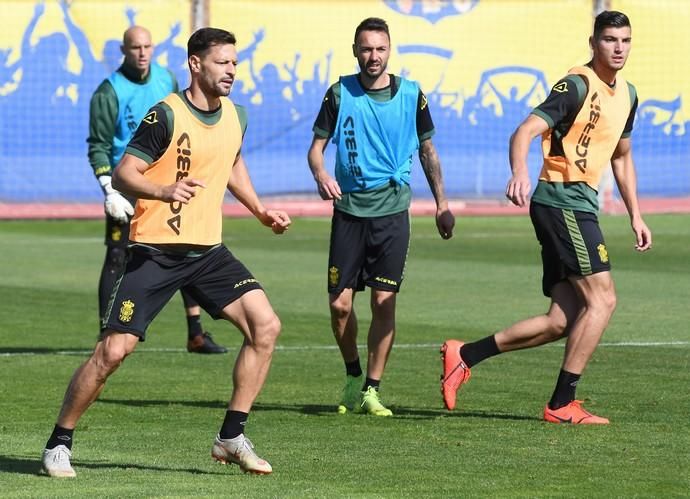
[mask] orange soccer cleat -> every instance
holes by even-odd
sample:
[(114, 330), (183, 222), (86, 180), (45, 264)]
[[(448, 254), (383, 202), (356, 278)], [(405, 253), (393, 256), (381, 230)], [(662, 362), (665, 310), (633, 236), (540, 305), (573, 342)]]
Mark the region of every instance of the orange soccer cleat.
[(449, 410), (454, 410), (456, 403), (456, 395), (459, 388), (470, 379), (471, 375), (470, 369), (463, 360), (460, 354), (460, 350), (464, 343), (456, 340), (447, 340), (442, 346), (440, 350), (443, 367), (443, 373), (441, 376), (441, 392), (443, 396), (445, 407)]
[(550, 409), (547, 404), (544, 410), (544, 421), (560, 424), (560, 423), (579, 424), (609, 424), (609, 420), (605, 418), (594, 415), (590, 413), (581, 407), (583, 401), (575, 400), (566, 405), (557, 409)]

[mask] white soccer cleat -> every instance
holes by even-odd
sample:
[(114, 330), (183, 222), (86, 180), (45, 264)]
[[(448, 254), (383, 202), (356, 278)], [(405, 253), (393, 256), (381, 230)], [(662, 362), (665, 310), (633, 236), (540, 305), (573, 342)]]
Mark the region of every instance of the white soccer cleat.
[(232, 439), (221, 439), (219, 435), (215, 438), (211, 453), (213, 459), (224, 464), (237, 464), (243, 472), (257, 474), (268, 474), (272, 473), (272, 468), (270, 464), (255, 453), (253, 443), (241, 433), (240, 435)]
[(52, 477), (65, 478), (71, 478), (76, 476), (76, 474), (70, 463), (70, 459), (72, 455), (71, 451), (64, 445), (59, 445), (52, 449), (44, 449), (42, 457), (42, 472)]

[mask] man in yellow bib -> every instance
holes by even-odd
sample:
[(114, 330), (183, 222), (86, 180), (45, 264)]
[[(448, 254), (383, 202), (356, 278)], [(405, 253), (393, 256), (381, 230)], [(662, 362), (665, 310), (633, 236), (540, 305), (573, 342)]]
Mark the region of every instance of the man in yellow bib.
[(576, 386), (615, 309), (616, 295), (610, 271), (609, 257), (597, 219), (598, 205), (596, 189), (603, 171), (610, 163), (622, 198), (627, 208), (638, 251), (651, 249), (652, 235), (641, 216), (636, 193), (636, 175), (631, 151), (630, 136), (637, 104), (636, 89), (617, 74), (625, 64), (631, 45), (631, 27), (627, 16), (619, 12), (607, 11), (597, 16), (589, 42), (594, 55), (587, 65), (574, 68), (554, 86), (548, 98), (520, 125), (511, 138), (510, 157), (512, 175), (505, 194), (515, 205), (524, 206), (527, 202), (531, 186), (527, 166), (527, 156), (530, 143), (537, 135), (541, 135), (544, 161), (538, 184), (531, 198), (530, 214), (541, 249), (543, 268), (543, 293), (551, 298), (550, 309), (544, 314), (521, 321), (493, 335), (472, 343), (448, 339), (441, 348), (443, 367), (441, 389), (445, 405), (449, 410), (455, 408), (457, 391), (470, 377), (470, 369), (481, 361), (500, 353), (542, 345), (566, 337), (565, 355), (554, 392), (543, 413), (544, 420), (555, 423), (588, 424), (608, 424), (609, 420), (586, 411), (575, 397)]
[(222, 243), (222, 203), (226, 188), (255, 215), (260, 222), (279, 234), (287, 230), (291, 222), (286, 212), (265, 209), (255, 192), (240, 151), (246, 122), (245, 111), (227, 98), (234, 81), (238, 61), (234, 35), (224, 30), (204, 27), (193, 34), (188, 41), (188, 60), (191, 73), (191, 86), (183, 92), (171, 94), (151, 109), (142, 121), (113, 175), (113, 188), (137, 199), (130, 232), (129, 255), (124, 273), (115, 283), (99, 340), (91, 356), (75, 373), (68, 387), (56, 425), (43, 453), (43, 472), (53, 477), (74, 477), (75, 473), (70, 462), (73, 431), (80, 418), (104, 387), (106, 380), (145, 337), (147, 327), (178, 289), (184, 287), (212, 317), (226, 319), (238, 327), (245, 337), (233, 370), (234, 388), (223, 423), (212, 447), (212, 457), (218, 461), (238, 464), (243, 471), (260, 474), (272, 473), (271, 465), (256, 454), (244, 431), (249, 411), (267, 376), (273, 351), (281, 326), (261, 286), (248, 270)]

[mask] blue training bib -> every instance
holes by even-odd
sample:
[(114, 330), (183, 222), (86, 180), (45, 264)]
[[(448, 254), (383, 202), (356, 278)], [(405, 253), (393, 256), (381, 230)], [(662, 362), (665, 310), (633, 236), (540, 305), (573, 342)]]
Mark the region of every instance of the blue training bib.
[(357, 74), (340, 77), (341, 92), (338, 118), (332, 141), (337, 147), (335, 172), (336, 178), (343, 192), (354, 192), (370, 190), (391, 182), (400, 185), (404, 183), (409, 185), (412, 160), (412, 155), (419, 147), (416, 125), (416, 110), (419, 92), (418, 83), (400, 77), (400, 88), (390, 101), (378, 102), (368, 96), (358, 80)]
[(110, 159), (112, 167), (116, 166), (123, 155), (127, 145), (140, 123), (150, 108), (160, 101), (174, 90), (174, 83), (170, 74), (167, 70), (152, 62), (150, 69), (150, 74), (147, 82), (141, 84), (130, 81), (119, 71), (112, 73), (108, 79), (115, 91), (118, 101), (118, 114)]

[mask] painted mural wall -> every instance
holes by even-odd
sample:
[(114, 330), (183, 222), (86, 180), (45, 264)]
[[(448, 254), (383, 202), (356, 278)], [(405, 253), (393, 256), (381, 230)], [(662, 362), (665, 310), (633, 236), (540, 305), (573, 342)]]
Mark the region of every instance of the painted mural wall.
[[(477, 198), (502, 196), (509, 173), (507, 157), (509, 136), (522, 119), (547, 96), (551, 86), (572, 67), (589, 61), (588, 37), (593, 24), (591, 0), (474, 0), (456, 1), (328, 0), (211, 0), (210, 24), (236, 33), (240, 63), (231, 98), (248, 109), (249, 123), (243, 151), (256, 187), (261, 194), (310, 193), (316, 190), (305, 160), (314, 121), (327, 88), (341, 75), (357, 72), (351, 48), (355, 26), (367, 16), (386, 18), (391, 28), (392, 46), (389, 71), (419, 81), (428, 99), (436, 130), (434, 141), (441, 157), (448, 194), (456, 197)], [(156, 44), (155, 60), (175, 72), (182, 88), (187, 84), (186, 43), (191, 31), (189, 0), (62, 0), (32, 1), (2, 0), (0, 14), (5, 21), (0, 40), (0, 202), (101, 201), (101, 194), (87, 161), (88, 108), (92, 91), (121, 63), (120, 42), (123, 31), (133, 23), (149, 28)], [(640, 101), (633, 134), (640, 193), (644, 196), (690, 196), (690, 124), (684, 116), (690, 95), (685, 56), (690, 50), (690, 39), (684, 30), (690, 17), (690, 2), (679, 0), (614, 0), (612, 7), (629, 15), (633, 26), (633, 50), (622, 76), (636, 85)], [(418, 163), (411, 181), (417, 196), (431, 196)], [(530, 169), (534, 179), (540, 166), (539, 145), (535, 140), (530, 156)]]

